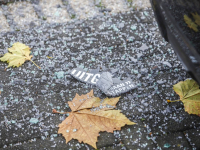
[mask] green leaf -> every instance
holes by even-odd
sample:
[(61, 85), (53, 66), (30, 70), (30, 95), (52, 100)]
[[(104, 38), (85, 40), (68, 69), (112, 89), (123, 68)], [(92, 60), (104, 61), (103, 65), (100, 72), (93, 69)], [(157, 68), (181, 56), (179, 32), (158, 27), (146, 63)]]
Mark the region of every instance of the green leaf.
[(194, 114), (200, 116), (200, 91), (199, 86), (195, 81), (191, 79), (186, 79), (188, 80), (182, 81), (178, 83), (173, 86), (174, 91), (180, 96), (180, 100), (183, 102), (185, 109), (185, 111), (189, 113), (190, 114)]

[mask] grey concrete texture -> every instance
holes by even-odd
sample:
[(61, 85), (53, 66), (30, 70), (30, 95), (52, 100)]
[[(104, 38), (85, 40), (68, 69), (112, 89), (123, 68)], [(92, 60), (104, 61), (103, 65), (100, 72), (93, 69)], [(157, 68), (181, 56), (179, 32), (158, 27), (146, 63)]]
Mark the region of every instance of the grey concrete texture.
[(4, 54), (11, 45), (16, 42), (21, 42), (31, 47), (33, 59), (42, 69), (38, 69), (33, 63), (27, 62), (19, 68), (9, 68), (5, 70), (7, 64), (0, 61), (0, 70), (1, 74), (0, 83), (0, 150), (18, 150), (36, 149), (40, 150), (47, 149), (57, 150), (66, 149), (74, 150), (79, 149), (84, 150), (93, 148), (86, 144), (80, 143), (76, 140), (72, 140), (67, 144), (61, 134), (57, 134), (58, 126), (68, 115), (64, 115), (52, 114), (52, 109), (56, 109), (59, 111), (70, 111), (67, 102), (72, 100), (76, 93), (81, 94), (85, 94), (94, 88), (94, 95), (102, 99), (107, 96), (95, 86), (83, 83), (70, 76), (69, 73), (73, 68), (81, 67), (86, 70), (91, 69), (96, 69), (99, 71), (109, 71), (116, 77), (122, 80), (130, 78), (137, 83), (137, 88), (122, 95), (116, 107), (132, 121), (137, 123), (136, 125), (123, 127), (121, 131), (114, 131), (114, 133), (101, 132), (97, 144), (97, 148), (103, 150), (122, 150), (147, 149), (151, 150), (156, 149), (199, 149), (199, 137), (200, 117), (186, 113), (181, 102), (167, 104), (167, 99), (175, 100), (179, 98), (172, 89), (173, 85), (188, 78), (189, 78), (173, 50), (170, 44), (165, 42), (160, 34), (151, 9), (146, 10), (138, 10), (113, 15), (108, 13), (100, 17), (92, 18), (85, 20), (76, 20), (67, 23), (53, 24), (46, 24), (22, 31), (9, 32), (2, 34), (0, 42), (0, 54)]
[(35, 26), (42, 25), (48, 23), (62, 23), (67, 22), (71, 20), (78, 19), (85, 19), (97, 16), (102, 16), (105, 12), (114, 13), (129, 11), (135, 9), (147, 8), (151, 6), (148, 0), (120, 0), (90, 0), (78, 1), (80, 0), (22, 0), (24, 1), (18, 0), (5, 0), (0, 2), (1, 6), (0, 7), (0, 32), (3, 32), (19, 30), (23, 30), (27, 28), (32, 28)]

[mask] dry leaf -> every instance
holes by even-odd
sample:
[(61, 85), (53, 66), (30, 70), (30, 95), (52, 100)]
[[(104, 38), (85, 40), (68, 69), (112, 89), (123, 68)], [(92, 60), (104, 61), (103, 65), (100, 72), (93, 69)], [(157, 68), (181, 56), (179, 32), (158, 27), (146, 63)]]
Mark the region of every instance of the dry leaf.
[(198, 25), (194, 22), (186, 15), (184, 15), (184, 19), (186, 24), (187, 24), (189, 28), (193, 29), (195, 32), (198, 32)]
[[(78, 96), (80, 95), (76, 94), (75, 98), (70, 102), (68, 102), (70, 108), (71, 108), (72, 112), (70, 112), (68, 117), (59, 125), (59, 128), (58, 133), (62, 133), (65, 138), (67, 143), (72, 139), (76, 139), (80, 142), (83, 142), (88, 144), (96, 148), (97, 137), (99, 136), (99, 132), (101, 131), (105, 131), (113, 133), (114, 130), (121, 130), (121, 126), (122, 127), (126, 125), (132, 125), (136, 123), (132, 122), (128, 119), (121, 113), (120, 114), (120, 110), (112, 110), (116, 105), (119, 100), (120, 97), (108, 99), (110, 98), (107, 98), (101, 101), (99, 97), (94, 97), (93, 93), (93, 89), (92, 91), (85, 95)], [(55, 109), (53, 113), (58, 113)]]
[(196, 11), (195, 15), (193, 12), (192, 15), (194, 19), (196, 24), (200, 26), (200, 17)]
[(178, 83), (173, 86), (174, 91), (180, 96), (180, 100), (184, 103), (185, 111), (189, 113), (190, 114), (194, 114), (200, 116), (200, 92), (199, 85), (193, 80), (188, 79), (184, 81), (182, 81)]
[(32, 54), (30, 57), (30, 48), (24, 44), (17, 42), (18, 43), (14, 43), (12, 47), (7, 49), (10, 51), (7, 53), (2, 57), (0, 59), (2, 61), (9, 63), (8, 67), (14, 66), (12, 67), (18, 67), (20, 66), (27, 60), (32, 61), (36, 66), (40, 68), (39, 66), (38, 66), (31, 60), (32, 56)]
[(109, 99), (109, 98), (104, 99), (104, 101), (101, 101), (101, 99), (97, 97), (94, 97), (93, 92), (93, 90), (91, 90), (88, 94), (79, 96), (77, 93), (74, 98), (71, 102), (68, 102), (69, 106), (73, 112), (74, 111), (75, 111), (83, 109), (98, 107), (105, 108), (103, 109), (107, 109), (109, 108), (105, 106), (110, 106), (109, 110), (111, 108), (115, 108), (117, 103), (118, 102), (120, 97), (114, 98)]

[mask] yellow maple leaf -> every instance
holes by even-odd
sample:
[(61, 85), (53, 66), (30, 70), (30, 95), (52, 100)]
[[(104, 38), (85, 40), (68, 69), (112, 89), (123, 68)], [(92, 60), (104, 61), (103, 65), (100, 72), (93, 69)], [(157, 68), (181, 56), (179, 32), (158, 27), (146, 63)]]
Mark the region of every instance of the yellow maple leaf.
[[(121, 113), (120, 114), (120, 110), (113, 110), (119, 100), (120, 97), (114, 98), (107, 98), (104, 100), (100, 100), (100, 98), (96, 97), (94, 97), (93, 92), (92, 90), (91, 92), (87, 93), (89, 94), (79, 96), (77, 93), (75, 97), (71, 102), (68, 102), (70, 108), (71, 108), (72, 112), (68, 112), (69, 116), (59, 125), (59, 128), (58, 133), (61, 133), (65, 138), (67, 143), (72, 139), (76, 139), (80, 142), (83, 142), (88, 144), (96, 148), (97, 137), (99, 136), (99, 132), (101, 131), (105, 131), (113, 133), (114, 130), (121, 130), (121, 126), (122, 127), (126, 125), (132, 125), (136, 123), (132, 122)], [(55, 110), (52, 111), (55, 113), (60, 113)]]
[(194, 22), (186, 15), (184, 15), (184, 19), (185, 23), (189, 26), (188, 27), (192, 29), (196, 32), (198, 32), (198, 25)]
[(180, 96), (180, 100), (183, 102), (185, 109), (185, 111), (189, 113), (190, 114), (194, 114), (200, 116), (200, 91), (199, 86), (195, 81), (191, 79), (186, 79), (188, 80), (182, 81), (178, 83), (173, 86), (174, 91)]
[(196, 24), (200, 26), (200, 17), (197, 12), (196, 13), (192, 13), (192, 15), (194, 19)]
[(0, 61), (3, 61), (9, 63), (8, 67), (18, 67), (22, 65), (26, 60), (32, 61), (36, 66), (40, 68), (40, 67), (35, 64), (35, 63), (30, 59), (34, 56), (30, 55), (30, 48), (24, 44), (17, 42), (18, 43), (14, 43), (12, 47), (7, 49), (9, 52), (4, 55), (4, 56), (0, 58)]

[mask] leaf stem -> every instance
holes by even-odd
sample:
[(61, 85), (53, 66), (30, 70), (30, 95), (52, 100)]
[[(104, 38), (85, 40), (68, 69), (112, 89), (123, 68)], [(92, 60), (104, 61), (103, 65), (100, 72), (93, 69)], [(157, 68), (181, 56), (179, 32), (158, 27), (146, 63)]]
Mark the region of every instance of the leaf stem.
[(173, 102), (182, 101), (180, 100), (176, 100), (170, 101), (172, 100), (167, 100), (168, 103)]
[(54, 110), (53, 108), (52, 113), (64, 114), (71, 113), (69, 112), (58, 112), (55, 108)]
[(35, 62), (30, 59), (30, 61), (34, 63), (34, 65), (35, 65), (40, 69), (42, 68), (38, 66)]

